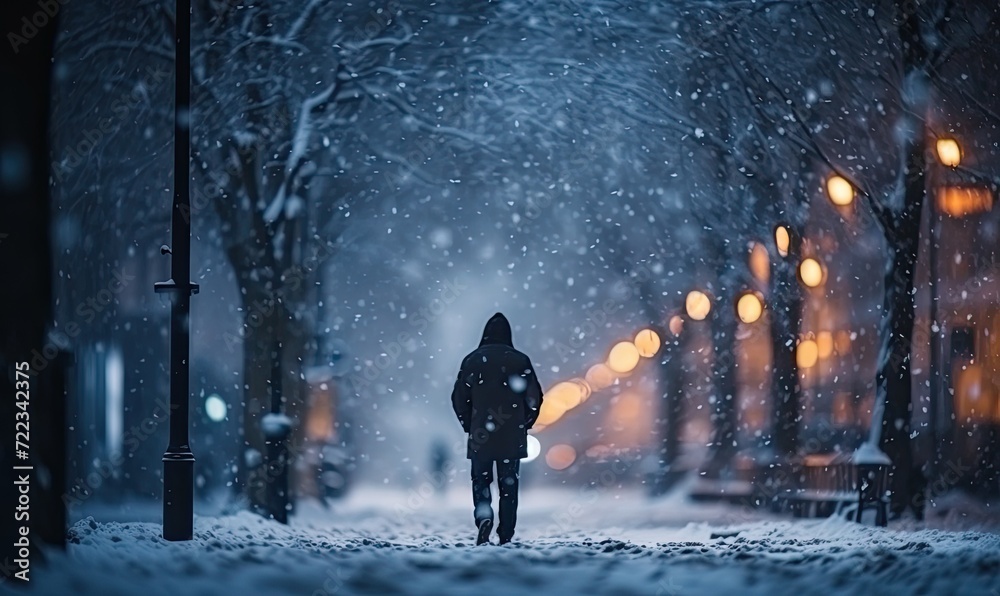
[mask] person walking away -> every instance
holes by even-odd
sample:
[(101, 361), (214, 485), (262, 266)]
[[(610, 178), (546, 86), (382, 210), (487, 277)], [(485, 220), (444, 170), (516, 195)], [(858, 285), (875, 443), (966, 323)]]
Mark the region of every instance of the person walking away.
[(495, 468), (500, 496), (498, 537), (501, 545), (510, 542), (515, 532), (518, 501), (519, 460), (527, 456), (527, 432), (537, 420), (543, 399), (541, 387), (529, 358), (513, 347), (511, 327), (505, 316), (498, 312), (487, 322), (478, 348), (464, 358), (453, 389), (452, 404), (456, 415), (468, 437), (467, 456), (470, 460), (475, 522), (478, 529), (477, 545), (488, 543), (493, 524), (491, 485)]

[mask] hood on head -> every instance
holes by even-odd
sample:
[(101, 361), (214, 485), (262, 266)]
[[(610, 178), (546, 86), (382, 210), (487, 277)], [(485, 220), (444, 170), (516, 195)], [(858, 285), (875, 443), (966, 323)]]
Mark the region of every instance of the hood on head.
[(505, 316), (501, 313), (497, 312), (489, 320), (485, 326), (480, 346), (491, 344), (503, 344), (513, 347), (511, 326)]

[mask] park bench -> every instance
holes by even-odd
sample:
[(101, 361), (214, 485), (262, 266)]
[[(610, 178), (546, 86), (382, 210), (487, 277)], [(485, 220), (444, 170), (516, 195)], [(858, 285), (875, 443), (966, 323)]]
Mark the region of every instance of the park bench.
[(855, 487), (854, 467), (849, 454), (839, 453), (813, 454), (803, 456), (800, 471), (800, 487), (787, 495), (788, 505), (795, 517), (825, 517), (842, 514), (847, 507), (857, 502), (858, 497)]
[(787, 495), (787, 501), (789, 508), (795, 517), (827, 517), (833, 515), (842, 515), (860, 522), (865, 505), (874, 505), (876, 515), (876, 525), (887, 526), (887, 462), (872, 459), (864, 450), (852, 454), (848, 453), (811, 454), (803, 457), (800, 474), (801, 486)]

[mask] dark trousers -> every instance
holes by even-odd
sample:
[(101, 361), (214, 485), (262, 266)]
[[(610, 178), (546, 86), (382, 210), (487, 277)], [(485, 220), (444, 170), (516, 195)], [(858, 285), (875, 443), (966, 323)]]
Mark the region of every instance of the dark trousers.
[(512, 538), (515, 530), (518, 500), (519, 458), (497, 461), (474, 458), (471, 461), (471, 470), (475, 520), (477, 527), (483, 519), (493, 520), (490, 486), (493, 480), (493, 470), (495, 464), (500, 496), (499, 501), (499, 525), (496, 534), (502, 539)]

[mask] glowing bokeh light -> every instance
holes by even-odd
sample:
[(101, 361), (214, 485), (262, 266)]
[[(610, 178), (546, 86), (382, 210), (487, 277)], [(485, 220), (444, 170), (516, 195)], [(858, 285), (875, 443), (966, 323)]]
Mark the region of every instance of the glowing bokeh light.
[(755, 242), (751, 250), (748, 264), (751, 274), (758, 280), (762, 282), (767, 282), (770, 278), (770, 257), (766, 248), (761, 242)]
[(541, 445), (538, 439), (533, 435), (529, 434), (527, 437), (527, 456), (520, 460), (524, 462), (531, 462), (537, 458), (541, 451)]
[(763, 302), (757, 294), (753, 292), (746, 292), (739, 297), (737, 304), (737, 313), (742, 323), (751, 324), (759, 320), (763, 312), (764, 306)]
[(852, 341), (851, 332), (844, 330), (835, 332), (835, 348), (839, 354), (843, 355), (850, 352)]
[(703, 320), (707, 317), (711, 310), (711, 301), (705, 293), (697, 290), (694, 290), (688, 293), (685, 303), (686, 311), (689, 317), (694, 320), (699, 321)]
[(616, 378), (615, 374), (605, 363), (600, 363), (590, 367), (584, 377), (594, 392), (612, 386)]
[(961, 148), (957, 141), (952, 138), (939, 138), (936, 143), (937, 156), (940, 162), (944, 165), (950, 167), (957, 167), (961, 162), (962, 155)]
[(816, 363), (818, 359), (818, 347), (815, 341), (808, 339), (800, 342), (796, 349), (796, 361), (799, 368), (806, 369), (813, 367)]
[(829, 331), (822, 331), (817, 334), (816, 340), (818, 355), (819, 358), (827, 358), (833, 353), (834, 343), (833, 334)]
[(540, 411), (533, 428), (537, 430), (541, 430), (555, 422), (565, 413), (555, 402), (551, 402), (546, 394), (541, 407)]
[(656, 355), (660, 348), (661, 342), (659, 335), (651, 329), (644, 329), (635, 336), (634, 343), (641, 357), (650, 358)]
[(669, 322), (669, 329), (671, 333), (675, 336), (679, 336), (683, 331), (684, 323), (683, 318), (679, 315), (674, 315)]
[(827, 181), (827, 192), (831, 202), (838, 206), (848, 206), (853, 202), (855, 193), (854, 187), (844, 178), (838, 175), (833, 175)]
[(823, 279), (823, 269), (821, 264), (815, 258), (807, 257), (800, 262), (799, 271), (799, 275), (803, 284), (810, 288), (814, 288), (820, 285)]
[(211, 394), (206, 398), (204, 406), (205, 412), (210, 420), (217, 422), (224, 420), (227, 414), (227, 406), (221, 397), (216, 394)]
[(577, 386), (580, 398), (580, 402), (586, 401), (592, 395), (592, 388), (588, 382), (583, 378), (575, 377), (568, 382)]
[(631, 342), (627, 341), (623, 341), (615, 345), (610, 352), (607, 363), (611, 370), (620, 374), (626, 374), (631, 372), (637, 365), (639, 361), (640, 355), (638, 348)]
[(777, 251), (781, 257), (787, 257), (790, 251), (791, 237), (787, 228), (783, 226), (778, 226), (775, 230), (775, 242)]
[(572, 446), (565, 444), (553, 445), (546, 453), (545, 460), (548, 466), (554, 470), (560, 471), (569, 467), (575, 462), (577, 455), (575, 450)]

